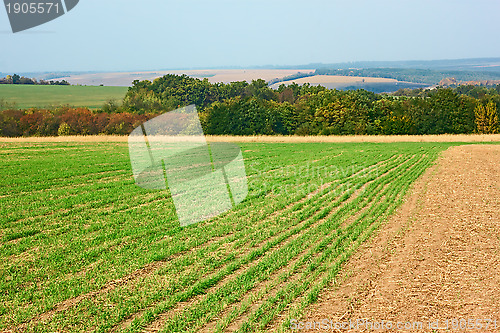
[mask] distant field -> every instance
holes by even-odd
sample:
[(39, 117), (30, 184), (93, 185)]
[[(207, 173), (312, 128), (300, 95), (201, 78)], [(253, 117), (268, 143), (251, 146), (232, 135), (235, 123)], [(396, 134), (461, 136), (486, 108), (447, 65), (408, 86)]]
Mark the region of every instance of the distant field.
[(301, 72), (311, 72), (315, 69), (289, 69), (285, 70), (277, 69), (208, 69), (206, 70), (177, 70), (155, 71), (120, 72), (98, 73), (93, 73), (79, 74), (54, 79), (57, 80), (66, 80), (72, 84), (93, 85), (98, 85), (103, 84), (106, 86), (130, 86), (134, 80), (148, 80), (152, 81), (156, 78), (169, 74), (173, 74), (180, 75), (185, 74), (189, 76), (202, 79), (206, 78), (212, 83), (222, 82), (227, 83), (237, 81), (249, 81), (259, 79), (263, 79), (267, 81), (279, 78), (279, 79)]
[(295, 82), (298, 84), (308, 83), (315, 84), (332, 84), (343, 85), (348, 84), (371, 83), (394, 83), (398, 81), (394, 79), (383, 78), (363, 77), (348, 76), (328, 75), (314, 75), (316, 76), (307, 77), (286, 81), (286, 83), (290, 83)]
[(121, 101), (126, 94), (127, 88), (123, 87), (79, 86), (44, 86), (22, 85), (0, 85), (0, 99), (10, 103), (16, 103), (16, 106), (21, 108), (38, 107), (43, 107), (55, 105), (68, 105), (80, 107), (99, 108), (107, 101), (111, 99)]
[(403, 88), (409, 88), (413, 89), (416, 88), (427, 87), (428, 85), (416, 83), (399, 81), (394, 79), (382, 78), (349, 76), (327, 75), (316, 75), (314, 76), (301, 78), (274, 84), (270, 87), (277, 89), (282, 84), (286, 84), (286, 85), (294, 83), (301, 85), (308, 83), (314, 86), (320, 85), (330, 89), (337, 89), (341, 90), (350, 89), (363, 89), (377, 93), (384, 92), (391, 92)]

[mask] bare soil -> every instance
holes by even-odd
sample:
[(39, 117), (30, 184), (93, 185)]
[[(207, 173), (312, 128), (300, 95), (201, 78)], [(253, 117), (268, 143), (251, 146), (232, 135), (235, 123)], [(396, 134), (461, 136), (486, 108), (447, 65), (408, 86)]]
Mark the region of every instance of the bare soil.
[[(500, 145), (473, 145), (449, 148), (439, 159), (437, 164), (428, 170), (424, 176), (418, 180), (403, 206), (349, 261), (334, 285), (322, 293), (318, 301), (300, 321), (306, 323), (328, 319), (334, 322), (365, 320), (372, 322), (390, 321), (394, 324), (423, 322), (423, 329), (394, 329), (390, 331), (433, 332), (428, 323), (439, 320), (440, 329), (444, 327), (445, 320), (462, 319), (488, 319), (497, 320), (497, 326), (472, 330), (478, 332), (500, 332)], [(353, 330), (336, 330), (341, 332), (354, 331), (385, 331), (372, 329), (365, 323)], [(455, 329), (449, 321), (449, 331), (464, 331)]]

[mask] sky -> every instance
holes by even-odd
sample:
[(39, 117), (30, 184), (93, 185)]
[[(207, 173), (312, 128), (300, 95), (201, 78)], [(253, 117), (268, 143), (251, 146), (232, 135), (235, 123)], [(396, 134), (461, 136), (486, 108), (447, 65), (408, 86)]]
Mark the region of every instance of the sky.
[(500, 57), (500, 41), (498, 37), (498, 20), (500, 13), (500, 1), (496, 0), (306, 0), (108, 0), (81, 0), (75, 8), (62, 17), (24, 32), (12, 33), (5, 8), (0, 8), (0, 72), (89, 71), (118, 71), (265, 66), (272, 65), (281, 66), (358, 61), (425, 60)]

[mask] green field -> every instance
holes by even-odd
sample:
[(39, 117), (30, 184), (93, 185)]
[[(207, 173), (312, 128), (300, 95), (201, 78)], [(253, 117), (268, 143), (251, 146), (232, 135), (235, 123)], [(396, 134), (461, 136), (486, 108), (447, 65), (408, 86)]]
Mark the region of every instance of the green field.
[(0, 143), (1, 186), (0, 191), (0, 257), (0, 331), (11, 329), (32, 332), (135, 332), (158, 329), (164, 332), (221, 332), (228, 328), (240, 332), (268, 331), (271, 326), (287, 331), (290, 318), (298, 318), (333, 279), (350, 256), (387, 218), (401, 203), (409, 187), (436, 159), (439, 153), (451, 145), (444, 143), (241, 143), (249, 184), (249, 196), (238, 207), (215, 218), (184, 228), (180, 228), (169, 192), (140, 189), (134, 183), (126, 143), (41, 143)]
[(78, 107), (88, 107), (94, 109), (101, 108), (105, 102), (111, 99), (120, 102), (126, 94), (128, 87), (96, 86), (66, 86), (26, 85), (0, 85), (0, 99), (10, 104), (15, 103), (16, 107), (21, 108), (40, 107), (40, 108), (53, 106), (68, 105)]

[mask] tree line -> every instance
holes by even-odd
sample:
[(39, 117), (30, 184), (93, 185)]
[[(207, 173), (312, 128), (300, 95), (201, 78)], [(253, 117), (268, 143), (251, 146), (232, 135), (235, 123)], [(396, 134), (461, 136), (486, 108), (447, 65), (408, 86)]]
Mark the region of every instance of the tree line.
[(94, 111), (82, 108), (70, 108), (17, 110), (12, 108), (0, 112), (0, 136), (90, 134), (127, 134), (143, 122), (162, 113), (193, 104), (197, 106), (202, 126), (206, 134), (225, 135), (396, 135), (499, 133), (500, 84), (494, 88), (467, 86), (449, 88), (402, 90), (392, 95), (386, 94), (381, 95), (363, 90), (338, 91), (307, 84), (282, 86), (275, 90), (270, 88), (264, 80), (255, 80), (250, 83), (245, 82), (221, 83), (212, 84), (206, 79), (202, 80), (186, 76), (167, 75), (152, 81), (134, 81), (121, 103), (108, 102), (100, 110)]
[(4, 84), (25, 85), (71, 85), (65, 80), (57, 81), (51, 80), (37, 80), (33, 78), (24, 77), (17, 74), (12, 74), (14, 75), (8, 75), (2, 78), (0, 78), (0, 84)]
[(8, 109), (0, 112), (0, 136), (8, 137), (31, 136), (55, 136), (78, 135), (95, 135), (99, 134), (120, 135), (127, 135), (135, 128), (155, 116), (155, 114), (141, 115), (124, 112), (111, 114), (103, 112), (97, 112), (84, 108), (61, 107), (52, 109), (28, 109), (24, 110), (14, 109)]

